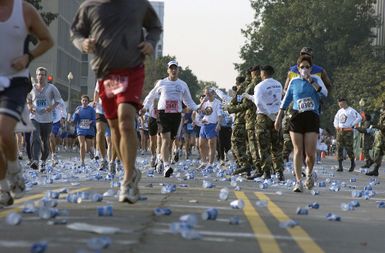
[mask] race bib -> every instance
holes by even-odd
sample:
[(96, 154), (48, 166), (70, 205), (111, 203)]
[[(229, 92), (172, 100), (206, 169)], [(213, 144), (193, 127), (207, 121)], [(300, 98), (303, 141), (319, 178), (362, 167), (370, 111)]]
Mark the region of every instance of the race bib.
[(188, 131), (192, 131), (194, 129), (191, 123), (188, 123), (187, 125), (187, 129)]
[(47, 102), (46, 99), (40, 99), (36, 100), (36, 106), (40, 108), (45, 108), (47, 106)]
[(91, 121), (87, 119), (83, 119), (80, 121), (79, 128), (84, 129), (90, 129), (90, 127)]
[(166, 105), (165, 112), (168, 113), (177, 113), (178, 111), (178, 101), (176, 100), (168, 100), (166, 101)]
[(237, 101), (239, 104), (242, 100), (243, 96), (241, 95), (237, 95)]
[(118, 94), (123, 92), (127, 89), (128, 83), (129, 81), (127, 76), (114, 75), (110, 75), (109, 78), (104, 80), (103, 83), (105, 89), (105, 93), (107, 96), (108, 97), (112, 97)]
[(313, 99), (310, 97), (306, 97), (308, 98), (305, 98), (297, 100), (298, 108), (298, 110), (299, 112), (312, 111), (315, 109), (315, 105)]

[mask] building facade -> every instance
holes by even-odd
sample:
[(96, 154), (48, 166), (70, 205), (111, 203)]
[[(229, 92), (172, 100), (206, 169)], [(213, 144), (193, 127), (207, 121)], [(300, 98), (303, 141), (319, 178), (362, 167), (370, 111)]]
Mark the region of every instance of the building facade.
[[(163, 27), (164, 27), (164, 2), (156, 1), (150, 1), (161, 22)], [(163, 56), (163, 32), (160, 37), (159, 41), (156, 46), (154, 54), (155, 58), (157, 58)]]
[(385, 4), (385, 0), (377, 0), (377, 2), (375, 5), (375, 14), (379, 16), (380, 18), (380, 26), (376, 28), (373, 29), (373, 31), (376, 37), (375, 38), (373, 42), (374, 45), (381, 46), (385, 46)]

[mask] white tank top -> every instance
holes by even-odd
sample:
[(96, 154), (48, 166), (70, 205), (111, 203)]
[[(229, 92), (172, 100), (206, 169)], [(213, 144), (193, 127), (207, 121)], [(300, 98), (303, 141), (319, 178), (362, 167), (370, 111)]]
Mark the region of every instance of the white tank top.
[(0, 23), (0, 62), (0, 76), (5, 76), (9, 78), (16, 77), (29, 77), (29, 71), (30, 70), (26, 69), (19, 71), (16, 70), (11, 67), (11, 62), (16, 58), (24, 54), (24, 46), (28, 33), (24, 19), (23, 12), (23, 0), (13, 0), (13, 6), (11, 16), (6, 20)]

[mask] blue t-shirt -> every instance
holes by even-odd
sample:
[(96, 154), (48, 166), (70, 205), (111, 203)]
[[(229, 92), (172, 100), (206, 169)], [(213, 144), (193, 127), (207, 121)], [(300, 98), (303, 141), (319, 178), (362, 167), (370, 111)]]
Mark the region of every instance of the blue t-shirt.
[(304, 79), (297, 77), (291, 80), (289, 84), (288, 89), (281, 103), (280, 109), (287, 109), (291, 102), (293, 101), (293, 109), (301, 113), (307, 111), (312, 111), (318, 115), (319, 115), (320, 101), (321, 96), (327, 96), (327, 90), (325, 86), (320, 77), (316, 76), (317, 75), (312, 75), (312, 77), (318, 84), (321, 88), (321, 92), (317, 92), (314, 88), (309, 82)]
[(75, 111), (73, 115), (73, 120), (76, 124), (76, 132), (78, 136), (95, 136), (96, 117), (96, 113), (94, 109), (90, 106), (85, 107), (85, 108), (81, 106), (78, 106)]

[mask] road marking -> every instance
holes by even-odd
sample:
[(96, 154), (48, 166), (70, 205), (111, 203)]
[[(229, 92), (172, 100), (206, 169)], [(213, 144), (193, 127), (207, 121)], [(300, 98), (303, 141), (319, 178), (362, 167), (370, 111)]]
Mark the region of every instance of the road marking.
[(243, 211), (248, 220), (253, 230), (258, 243), (260, 247), (262, 253), (280, 253), (282, 252), (276, 240), (267, 226), (249, 200), (246, 196), (244, 192), (234, 192), (237, 198), (243, 200), (245, 204)]
[[(13, 212), (17, 212), (20, 210), (21, 206), (21, 205), (17, 205), (26, 201), (30, 200), (34, 200), (39, 199), (45, 196), (45, 193), (40, 193), (36, 194), (24, 197), (20, 199), (18, 199), (14, 201), (14, 205), (16, 205), (18, 206), (14, 206), (11, 208), (7, 208), (3, 210), (0, 210), (0, 218), (3, 217), (7, 216), (9, 213)], [(90, 187), (85, 187), (78, 189), (74, 190), (70, 190), (70, 193), (85, 191), (90, 189)], [(51, 190), (53, 191), (58, 190), (63, 188), (60, 188), (58, 189)]]
[[(320, 253), (324, 253), (324, 252), (320, 246), (312, 239), (306, 231), (299, 226), (295, 226), (297, 227), (287, 229), (288, 232), (293, 238), (301, 249), (305, 252)], [(255, 194), (260, 200), (264, 200), (268, 201), (268, 205), (267, 208), (279, 222), (281, 222), (286, 221), (290, 219), (270, 198), (264, 194), (260, 192), (255, 192)], [(298, 238), (309, 238), (309, 240), (301, 240)]]

